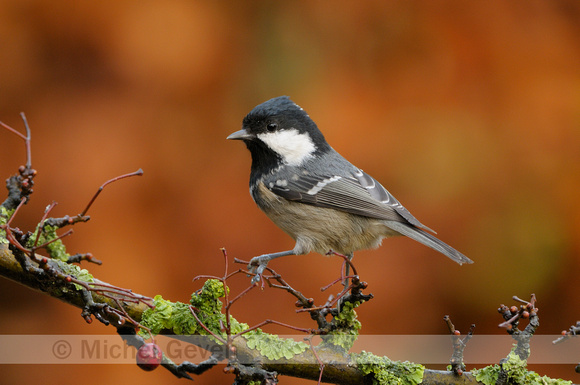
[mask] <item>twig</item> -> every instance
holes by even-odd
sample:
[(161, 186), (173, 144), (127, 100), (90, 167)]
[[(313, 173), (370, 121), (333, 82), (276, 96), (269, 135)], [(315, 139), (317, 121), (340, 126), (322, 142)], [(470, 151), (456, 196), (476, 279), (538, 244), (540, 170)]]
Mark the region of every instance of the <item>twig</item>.
[(128, 177), (137, 176), (141, 176), (143, 175), (143, 171), (142, 169), (138, 169), (137, 171), (130, 173), (118, 176), (107, 181), (101, 185), (95, 194), (89, 202), (84, 210), (77, 216), (82, 217), (84, 217), (96, 199), (103, 190), (107, 185), (114, 182)]
[(189, 304), (189, 308), (192, 314), (200, 326), (210, 335), (225, 345), (227, 345), (228, 342), (213, 332), (204, 324), (203, 323), (199, 318), (196, 313), (196, 308), (190, 305)]
[(24, 112), (21, 112), (20, 114), (25, 126), (26, 131), (27, 135), (26, 136), (22, 134), (13, 128), (0, 121), (0, 125), (25, 141), (26, 150), (27, 158), (25, 167), (28, 169), (31, 169), (31, 148), (30, 144), (31, 140), (31, 132)]
[[(526, 360), (529, 356), (530, 352), (529, 342), (539, 325), (539, 319), (537, 315), (538, 309), (536, 306), (536, 299), (535, 294), (531, 294), (531, 298), (529, 302), (521, 299), (515, 296), (512, 297), (513, 300), (522, 303), (519, 308), (515, 306), (508, 307), (502, 304), (498, 309), (505, 321), (499, 324), (498, 326), (506, 329), (507, 333), (511, 335), (513, 339), (517, 342), (515, 352), (522, 360)], [(528, 319), (528, 323), (523, 331), (518, 328), (521, 319)]]
[(449, 331), (452, 336), (453, 349), (453, 353), (450, 362), (452, 370), (455, 374), (461, 376), (464, 372), (466, 368), (463, 362), (464, 350), (469, 340), (472, 338), (475, 327), (475, 324), (472, 324), (468, 333), (462, 340), (460, 337), (461, 333), (456, 329), (449, 316), (445, 314), (444, 319), (448, 327)]
[(570, 326), (569, 330), (564, 330), (561, 332), (562, 336), (552, 342), (554, 344), (558, 344), (563, 342), (571, 338), (578, 336), (580, 333), (580, 321), (577, 321), (575, 325)]
[(302, 328), (287, 324), (282, 322), (269, 319), (267, 319), (232, 336), (232, 339), (234, 339), (253, 330), (257, 329), (265, 325), (270, 324), (274, 324), (288, 328), (292, 330), (298, 331), (306, 333), (314, 333), (315, 329), (306, 328)]
[(312, 352), (318, 363), (320, 367), (320, 372), (317, 385), (320, 385), (321, 383), (325, 365), (321, 359), (320, 358), (315, 348), (312, 343), (312, 336), (306, 339), (309, 343)]

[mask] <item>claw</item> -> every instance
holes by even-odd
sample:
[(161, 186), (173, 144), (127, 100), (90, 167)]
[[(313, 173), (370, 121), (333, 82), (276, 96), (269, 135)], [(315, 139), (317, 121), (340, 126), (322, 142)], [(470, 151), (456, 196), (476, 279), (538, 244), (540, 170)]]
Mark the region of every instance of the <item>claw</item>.
[(248, 269), (250, 272), (256, 274), (251, 278), (251, 283), (254, 284), (258, 283), (261, 279), (263, 273), (266, 268), (270, 258), (263, 258), (269, 255), (265, 255), (263, 256), (255, 257), (251, 259), (250, 263), (248, 265)]
[(289, 255), (297, 255), (292, 249), (288, 251), (278, 252), (277, 253), (265, 254), (255, 257), (251, 259), (248, 265), (248, 269), (250, 273), (254, 273), (256, 275), (251, 279), (252, 285), (260, 281), (262, 277), (264, 271), (267, 267), (268, 262), (273, 259)]

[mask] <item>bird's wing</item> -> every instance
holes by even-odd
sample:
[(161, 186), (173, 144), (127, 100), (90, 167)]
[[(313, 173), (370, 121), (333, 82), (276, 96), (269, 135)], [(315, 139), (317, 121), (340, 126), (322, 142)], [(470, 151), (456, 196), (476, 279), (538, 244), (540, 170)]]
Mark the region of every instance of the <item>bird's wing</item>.
[(330, 208), (372, 218), (401, 222), (406, 222), (420, 228), (434, 232), (419, 222), (405, 207), (376, 180), (361, 170), (344, 175), (323, 175), (299, 173), (292, 174), (286, 179), (282, 180), (278, 179), (266, 182), (266, 186), (274, 193), (286, 199), (316, 206)]

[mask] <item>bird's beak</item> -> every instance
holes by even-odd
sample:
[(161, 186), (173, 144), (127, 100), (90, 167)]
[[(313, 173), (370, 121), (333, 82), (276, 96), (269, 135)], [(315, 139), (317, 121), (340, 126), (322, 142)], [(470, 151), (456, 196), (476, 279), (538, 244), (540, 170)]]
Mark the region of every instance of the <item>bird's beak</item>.
[(249, 133), (244, 129), (235, 132), (229, 135), (226, 139), (237, 140), (250, 140), (254, 139), (254, 135), (253, 135)]

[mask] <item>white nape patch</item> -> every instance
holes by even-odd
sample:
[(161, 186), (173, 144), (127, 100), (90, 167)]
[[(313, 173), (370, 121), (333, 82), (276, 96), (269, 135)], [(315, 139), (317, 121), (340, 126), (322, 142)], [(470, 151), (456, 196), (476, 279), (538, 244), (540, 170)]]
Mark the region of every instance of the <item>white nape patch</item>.
[(268, 147), (280, 155), (285, 163), (291, 166), (299, 166), (306, 160), (313, 157), (316, 148), (309, 135), (305, 133), (300, 133), (295, 129), (288, 129), (269, 133), (262, 133), (257, 135), (258, 139), (265, 143)]
[[(293, 104), (301, 110), (301, 111), (305, 112), (303, 108), (297, 104), (295, 103)], [(305, 114), (309, 117), (309, 116), (306, 112)]]
[(307, 194), (312, 195), (316, 194), (317, 193), (324, 188), (328, 184), (338, 180), (342, 178), (339, 176), (333, 176), (333, 177), (325, 179), (319, 182), (307, 192)]

